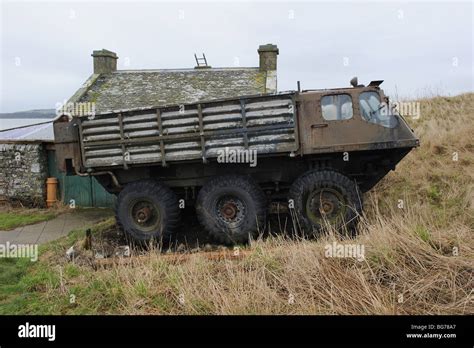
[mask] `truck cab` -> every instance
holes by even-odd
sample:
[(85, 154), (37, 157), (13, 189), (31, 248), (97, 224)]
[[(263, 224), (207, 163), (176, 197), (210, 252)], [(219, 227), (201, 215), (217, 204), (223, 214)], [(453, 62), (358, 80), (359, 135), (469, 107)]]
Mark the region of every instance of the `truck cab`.
[(306, 154), (345, 151), (351, 151), (370, 150), (379, 148), (413, 146), (418, 144), (416, 136), (403, 118), (390, 104), (382, 89), (373, 84), (366, 87), (344, 88), (321, 90), (310, 90), (304, 91), (298, 95), (299, 112), (301, 113), (300, 124), (302, 152)]
[(372, 81), (368, 86), (358, 85), (356, 81), (353, 88), (344, 88), (313, 90), (302, 91), (297, 97), (300, 144), (300, 153), (304, 156), (316, 156), (317, 161), (326, 160), (343, 172), (350, 173), (351, 177), (357, 178), (361, 187), (364, 192), (374, 186), (389, 170), (393, 170), (398, 162), (414, 147), (419, 146), (419, 141), (405, 120), (390, 103), (389, 99), (379, 86), (384, 81)]

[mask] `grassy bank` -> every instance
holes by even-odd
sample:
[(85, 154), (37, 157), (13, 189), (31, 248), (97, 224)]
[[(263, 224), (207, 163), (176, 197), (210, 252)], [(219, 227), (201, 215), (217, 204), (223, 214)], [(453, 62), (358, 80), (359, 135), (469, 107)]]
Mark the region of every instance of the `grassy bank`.
[[(354, 239), (342, 240), (331, 234), (315, 241), (276, 237), (254, 241), (248, 249), (246, 257), (238, 260), (209, 260), (201, 253), (194, 254), (181, 262), (172, 262), (153, 252), (129, 266), (117, 266), (95, 269), (86, 263), (68, 263), (63, 254), (73, 242), (83, 239), (85, 231), (76, 231), (67, 238), (48, 244), (41, 249), (40, 261), (34, 264), (21, 260), (0, 260), (0, 313), (92, 314), (99, 313), (144, 314), (406, 314), (454, 314), (473, 313), (474, 263), (474, 146), (471, 141), (474, 130), (474, 94), (421, 100), (421, 119), (409, 120), (421, 140), (421, 147), (411, 152), (366, 198), (366, 214), (360, 225), (360, 235)], [(325, 257), (326, 246), (334, 242), (364, 246), (365, 259)], [(108, 230), (114, 224), (112, 219), (95, 227), (94, 234)]]

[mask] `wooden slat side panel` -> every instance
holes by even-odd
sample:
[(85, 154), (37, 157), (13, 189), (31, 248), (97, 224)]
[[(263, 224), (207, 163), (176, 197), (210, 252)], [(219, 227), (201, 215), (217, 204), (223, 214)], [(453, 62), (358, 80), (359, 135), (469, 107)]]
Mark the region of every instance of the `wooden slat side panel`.
[[(83, 121), (83, 147), (86, 167), (102, 167), (123, 165), (122, 152), (126, 151), (131, 157), (127, 164), (140, 164), (153, 163), (165, 165), (166, 161), (192, 160), (217, 157), (219, 153), (227, 148), (244, 149), (257, 150), (258, 154), (266, 154), (295, 151), (298, 147), (295, 134), (295, 116), (292, 95), (278, 95), (244, 99), (238, 99), (214, 103), (208, 102), (199, 105), (168, 107), (160, 110), (159, 121), (157, 123), (157, 111), (148, 109), (125, 112), (121, 124), (114, 114), (98, 115), (93, 119)], [(123, 127), (123, 141), (121, 141), (120, 123)]]

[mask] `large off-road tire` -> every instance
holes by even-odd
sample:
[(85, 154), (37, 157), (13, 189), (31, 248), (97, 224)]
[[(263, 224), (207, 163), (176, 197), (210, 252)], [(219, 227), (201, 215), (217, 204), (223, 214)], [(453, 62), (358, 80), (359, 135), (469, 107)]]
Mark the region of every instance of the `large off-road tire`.
[(357, 183), (340, 173), (330, 170), (319, 170), (305, 173), (301, 176), (292, 184), (289, 194), (289, 199), (293, 200), (295, 213), (298, 220), (299, 227), (303, 230), (304, 234), (313, 236), (317, 235), (326, 227), (330, 226), (340, 232), (347, 232), (354, 234), (358, 219), (362, 211), (362, 195), (359, 190)]
[(150, 179), (145, 179), (127, 184), (118, 196), (116, 210), (116, 221), (129, 238), (137, 242), (145, 242), (152, 239), (156, 241), (169, 241), (179, 222), (179, 209), (177, 197), (171, 189), (156, 180)]
[(213, 239), (220, 243), (229, 245), (247, 243), (250, 237), (255, 237), (258, 233), (264, 229), (265, 225), (267, 209), (267, 200), (265, 195), (261, 188), (249, 177), (237, 175), (215, 177), (203, 186), (199, 192), (196, 203), (196, 210), (199, 221), (207, 231)]

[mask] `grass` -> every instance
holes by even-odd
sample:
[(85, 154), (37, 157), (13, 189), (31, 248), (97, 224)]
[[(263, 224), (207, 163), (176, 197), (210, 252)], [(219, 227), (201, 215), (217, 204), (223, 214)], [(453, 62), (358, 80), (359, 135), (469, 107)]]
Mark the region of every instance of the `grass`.
[(55, 212), (47, 211), (36, 209), (23, 209), (21, 210), (16, 210), (5, 212), (0, 212), (0, 230), (8, 230), (27, 225), (49, 220), (53, 218), (57, 215)]
[[(84, 231), (75, 231), (67, 237), (42, 247), (40, 260), (33, 264), (25, 260), (0, 260), (0, 313), (37, 314), (329, 314), (465, 314), (474, 312), (473, 294), (474, 284), (474, 184), (474, 157), (472, 139), (474, 132), (474, 93), (455, 97), (440, 97), (421, 100), (421, 119), (409, 121), (421, 139), (421, 147), (413, 151), (380, 183), (366, 197), (365, 215), (360, 224), (360, 235), (353, 239), (342, 239), (331, 233), (317, 240), (293, 240), (280, 236), (254, 241), (248, 248), (246, 257), (238, 260), (209, 260), (201, 253), (191, 255), (183, 262), (173, 262), (154, 252), (136, 259), (133, 265), (93, 269), (86, 263), (65, 261), (64, 252), (71, 244), (84, 238)], [(332, 242), (363, 245), (365, 249), (365, 259), (325, 257), (325, 247)], [(95, 226), (93, 233), (98, 235), (113, 225), (112, 219)], [(403, 209), (398, 208), (400, 199), (404, 202)], [(453, 153), (457, 153), (457, 161), (453, 159)]]

